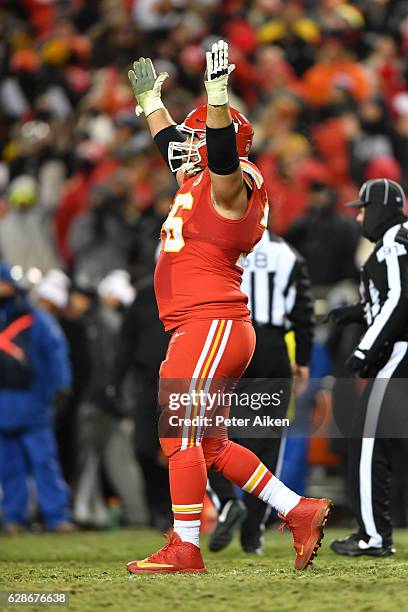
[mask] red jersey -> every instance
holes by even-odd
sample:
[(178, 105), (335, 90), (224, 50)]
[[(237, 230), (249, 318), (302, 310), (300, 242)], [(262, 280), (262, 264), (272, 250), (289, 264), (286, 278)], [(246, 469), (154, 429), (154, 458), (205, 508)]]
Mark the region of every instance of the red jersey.
[(211, 200), (210, 191), (211, 186), (209, 170), (205, 168), (201, 173), (186, 180), (176, 194), (169, 215), (163, 225), (161, 233), (161, 250), (155, 272), (154, 283), (160, 318), (167, 331), (194, 319), (228, 319), (251, 320), (247, 305), (247, 297), (240, 289), (243, 271), (238, 261), (241, 255), (249, 253), (260, 239), (266, 226), (268, 210), (266, 190), (262, 176), (256, 166), (247, 160), (240, 160), (245, 179), (250, 185), (252, 192), (245, 215), (239, 220), (226, 219), (217, 212)]

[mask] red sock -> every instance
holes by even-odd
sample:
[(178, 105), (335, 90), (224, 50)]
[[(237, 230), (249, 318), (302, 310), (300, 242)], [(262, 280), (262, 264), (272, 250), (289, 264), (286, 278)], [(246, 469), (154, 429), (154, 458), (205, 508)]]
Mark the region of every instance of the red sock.
[(222, 473), (225, 477), (244, 490), (257, 496), (262, 492), (273, 475), (252, 451), (229, 440), (217, 458), (214, 464), (214, 469)]
[(235, 484), (245, 491), (254, 495), (266, 503), (272, 506), (286, 516), (300, 501), (300, 496), (286, 486), (272, 474), (253, 452), (230, 441), (226, 441), (223, 445), (218, 447), (218, 451), (213, 461), (207, 456), (207, 464), (212, 466)]
[(197, 546), (202, 511), (207, 479), (207, 473), (202, 446), (194, 446), (189, 448), (178, 451), (169, 458), (169, 473), (173, 515), (175, 520), (174, 529), (179, 535), (183, 541), (189, 541)]

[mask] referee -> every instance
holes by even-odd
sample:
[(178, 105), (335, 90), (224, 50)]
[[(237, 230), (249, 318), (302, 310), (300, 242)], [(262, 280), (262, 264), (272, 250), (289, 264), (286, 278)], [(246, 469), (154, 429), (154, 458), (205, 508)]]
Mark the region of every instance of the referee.
[(388, 179), (378, 179), (363, 183), (358, 200), (347, 205), (359, 209), (357, 220), (361, 223), (363, 235), (376, 245), (361, 270), (360, 303), (352, 306), (338, 308), (330, 313), (335, 323), (366, 322), (367, 329), (347, 363), (350, 371), (369, 379), (362, 395), (358, 412), (352, 416), (347, 434), (350, 486), (354, 511), (358, 524), (358, 531), (345, 539), (332, 541), (331, 548), (336, 554), (351, 556), (368, 555), (378, 557), (390, 556), (395, 553), (392, 541), (392, 529), (390, 513), (390, 484), (391, 470), (405, 468), (408, 421), (407, 399), (408, 395), (408, 219), (403, 213), (405, 195), (400, 185)]
[[(266, 230), (261, 240), (243, 262), (244, 272), (241, 288), (248, 296), (248, 302), (256, 335), (256, 347), (252, 360), (236, 391), (250, 395), (258, 392), (271, 394), (283, 388), (285, 400), (276, 408), (264, 409), (263, 415), (279, 418), (285, 417), (289, 401), (292, 375), (306, 386), (309, 376), (309, 363), (313, 339), (314, 325), (313, 302), (310, 290), (310, 283), (304, 259), (282, 239)], [(221, 476), (211, 473), (210, 478), (211, 489), (219, 498), (219, 521), (210, 539), (209, 548), (214, 552), (223, 549), (231, 542), (234, 530), (242, 523), (241, 534), (241, 545), (246, 552), (260, 553), (262, 549), (262, 538), (267, 508), (263, 502), (248, 494), (244, 494), (244, 504), (237, 499), (233, 487)], [(240, 438), (239, 442), (256, 453), (269, 470), (276, 472), (281, 444), (281, 432), (268, 431), (275, 437), (262, 437)], [(294, 331), (296, 343), (296, 363), (291, 366), (285, 341), (285, 333), (290, 330)], [(261, 430), (253, 434), (259, 435)]]

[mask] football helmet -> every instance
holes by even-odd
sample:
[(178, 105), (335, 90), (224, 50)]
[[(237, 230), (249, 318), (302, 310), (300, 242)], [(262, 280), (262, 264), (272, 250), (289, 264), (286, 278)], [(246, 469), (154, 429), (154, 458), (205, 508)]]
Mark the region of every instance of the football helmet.
[[(168, 157), (170, 168), (174, 172), (181, 168), (186, 171), (196, 168), (204, 168), (207, 164), (206, 129), (207, 105), (203, 105), (191, 111), (187, 116), (183, 123), (176, 127), (182, 135), (186, 137), (185, 142), (177, 142), (173, 141), (169, 143), (168, 152)], [(239, 157), (247, 157), (249, 153), (252, 143), (254, 131), (252, 125), (244, 115), (234, 108), (230, 107), (231, 114), (236, 134), (236, 138), (238, 153)]]

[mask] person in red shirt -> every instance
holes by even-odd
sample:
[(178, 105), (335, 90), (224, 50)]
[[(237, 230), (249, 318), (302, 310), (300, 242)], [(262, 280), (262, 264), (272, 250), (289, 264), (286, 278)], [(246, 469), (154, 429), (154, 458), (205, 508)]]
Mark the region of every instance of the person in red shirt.
[(209, 468), (216, 470), (247, 492), (252, 493), (278, 510), (283, 521), (292, 532), (296, 553), (295, 568), (305, 569), (316, 554), (331, 505), (331, 500), (302, 498), (289, 489), (270, 472), (251, 451), (228, 440), (227, 425), (228, 407), (217, 405), (217, 415), (222, 421), (212, 422), (215, 413), (210, 404), (210, 396), (231, 389), (231, 383), (242, 376), (252, 357), (255, 345), (255, 335), (246, 304), (247, 298), (240, 289), (242, 270), (239, 264), (241, 255), (249, 252), (261, 238), (267, 219), (267, 197), (262, 176), (257, 168), (246, 159), (252, 142), (253, 128), (242, 114), (228, 106), (227, 77), (235, 67), (228, 64), (228, 44), (219, 40), (207, 54), (206, 87), (209, 104), (192, 111), (178, 131), (161, 99), (160, 87), (167, 74), (162, 72), (157, 78), (151, 59), (139, 58), (128, 75), (138, 103), (136, 113), (144, 112), (153, 138), (177, 178), (179, 188), (161, 232), (161, 249), (155, 273), (155, 290), (161, 319), (166, 329), (172, 333), (166, 356), (160, 368), (159, 402), (163, 410), (159, 430), (161, 447), (168, 459), (174, 526), (164, 547), (147, 558), (127, 563), (128, 572), (137, 573), (206, 572), (199, 546), (200, 520)]

